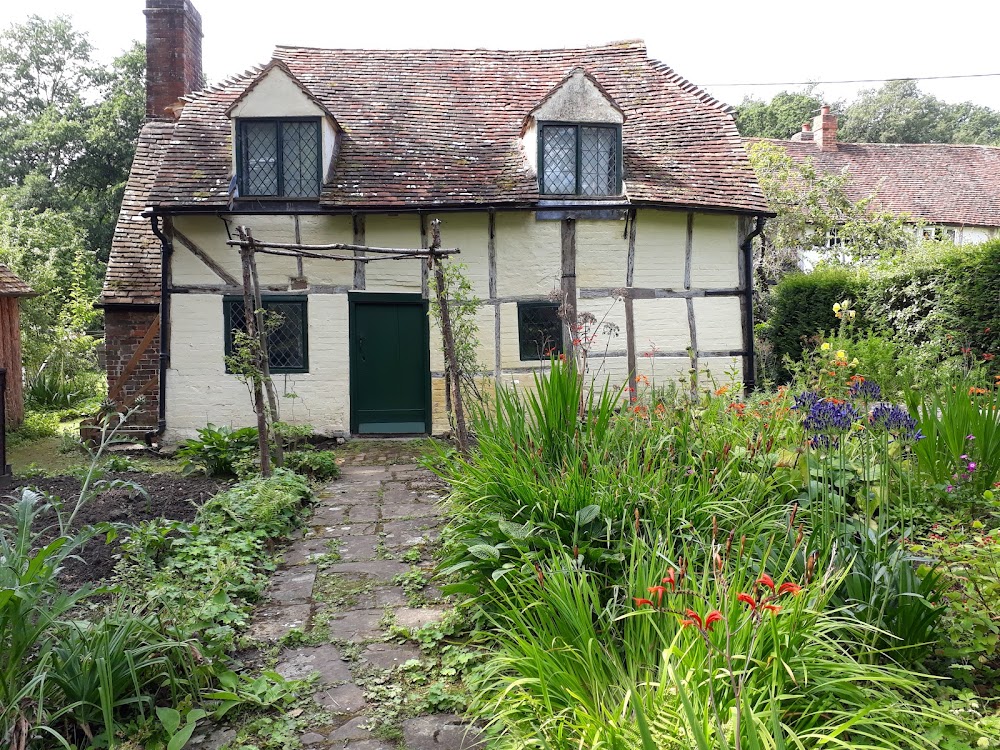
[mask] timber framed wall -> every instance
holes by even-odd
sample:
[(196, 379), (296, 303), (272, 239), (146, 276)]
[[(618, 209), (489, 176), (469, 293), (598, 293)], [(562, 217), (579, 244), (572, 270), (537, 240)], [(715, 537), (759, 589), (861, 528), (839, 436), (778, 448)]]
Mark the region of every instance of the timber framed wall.
[[(223, 299), (239, 292), (239, 252), (227, 246), (226, 222), (250, 226), (256, 239), (267, 242), (345, 243), (387, 247), (426, 247), (428, 221), (440, 218), (444, 245), (462, 248), (455, 261), (463, 264), (478, 299), (479, 361), (488, 375), (525, 388), (543, 364), (521, 359), (518, 334), (518, 304), (568, 300), (580, 314), (591, 313), (599, 326), (587, 366), (592, 376), (618, 384), (633, 374), (661, 385), (669, 380), (689, 384), (692, 370), (709, 369), (718, 381), (743, 378), (745, 349), (744, 301), (747, 278), (741, 267), (741, 221), (737, 215), (638, 208), (597, 217), (587, 213), (484, 210), (479, 211), (399, 214), (174, 216), (168, 290), (171, 315), (170, 361), (166, 385), (167, 440), (185, 438), (206, 423), (249, 425), (253, 416), (245, 387), (223, 371)], [(426, 264), (416, 259), (371, 264), (260, 256), (257, 261), (264, 293), (271, 296), (308, 294), (309, 373), (274, 376), (279, 392), (296, 396), (282, 401), (282, 419), (309, 424), (326, 434), (347, 434), (350, 429), (348, 292), (427, 293)], [(432, 328), (430, 346), (434, 431), (446, 430), (444, 364), (438, 330)], [(135, 320), (120, 333), (133, 340), (142, 326)], [(579, 332), (566, 331), (569, 346)]]

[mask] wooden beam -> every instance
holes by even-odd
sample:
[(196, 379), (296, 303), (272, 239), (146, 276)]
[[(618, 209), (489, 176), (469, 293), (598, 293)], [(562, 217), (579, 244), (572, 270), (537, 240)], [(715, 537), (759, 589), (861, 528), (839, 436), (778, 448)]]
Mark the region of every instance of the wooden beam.
[[(366, 227), (364, 214), (352, 214), (353, 234), (353, 240), (354, 244), (353, 253), (356, 258), (364, 257), (369, 250), (360, 248), (365, 244)], [(356, 261), (354, 267), (354, 285), (355, 289), (362, 290), (366, 289), (366, 272), (365, 263)]]
[(577, 316), (576, 283), (576, 219), (568, 218), (561, 221), (561, 287), (562, 305), (564, 320), (563, 333), (564, 337), (563, 348), (568, 360), (572, 359), (574, 355), (573, 341), (576, 336)]
[(684, 280), (684, 290), (690, 290), (692, 285), (691, 283), (693, 259), (693, 230), (694, 216), (693, 212), (688, 212), (687, 217), (685, 251)]
[(153, 340), (160, 330), (160, 317), (158, 313), (133, 353), (129, 361), (110, 390), (109, 389), (108, 400), (115, 401), (120, 395), (122, 390), (130, 377), (137, 367), (142, 356), (149, 347)]
[[(488, 290), (490, 303), (497, 300), (498, 277), (497, 260), (495, 210), (491, 208), (488, 213)], [(499, 380), (501, 369), (502, 356), (501, 347), (501, 312), (499, 304), (494, 304), (494, 378)]]
[[(364, 229), (360, 230), (361, 244), (334, 243), (330, 244), (312, 244), (255, 242), (254, 247), (257, 252), (268, 249), (317, 252), (326, 251), (340, 251), (395, 255), (401, 253), (411, 253), (415, 258), (430, 255), (418, 249), (372, 247), (363, 244)], [(435, 252), (435, 256), (443, 254), (456, 254), (461, 251), (457, 248), (443, 248)], [(229, 240), (225, 244), (238, 247), (242, 245), (240, 240)], [(363, 225), (364, 216), (358, 216)], [(320, 257), (331, 257), (329, 256), (316, 256)]]
[(173, 233), (173, 238), (185, 247), (200, 260), (228, 285), (238, 285), (239, 281), (227, 271), (195, 243), (178, 230), (174, 228)]
[[(429, 258), (424, 258), (421, 262), (421, 293), (422, 299), (429, 300)], [(428, 247), (427, 220), (427, 214), (424, 212), (420, 212), (419, 217), (420, 245), (421, 249), (426, 250)]]
[[(637, 393), (637, 372), (636, 339), (634, 316), (634, 299), (630, 294), (625, 297), (625, 324), (627, 363), (629, 374), (629, 388), (630, 400), (635, 400)], [(628, 246), (626, 276), (626, 286), (631, 288), (634, 278), (634, 267), (636, 236), (636, 225), (637, 213), (633, 208), (629, 215)]]

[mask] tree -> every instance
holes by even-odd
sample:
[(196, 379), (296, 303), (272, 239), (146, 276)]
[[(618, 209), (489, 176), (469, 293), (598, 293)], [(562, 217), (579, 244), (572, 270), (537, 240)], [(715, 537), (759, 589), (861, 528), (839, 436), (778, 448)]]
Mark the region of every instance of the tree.
[(886, 82), (881, 88), (863, 91), (857, 100), (848, 107), (840, 131), (840, 139), (849, 142), (898, 143), (969, 143), (1000, 144), (1000, 112), (968, 102), (959, 104), (950, 104), (920, 90), (918, 84), (912, 80)]
[(811, 85), (802, 92), (792, 92), (784, 91), (774, 96), (770, 102), (748, 97), (736, 107), (735, 116), (738, 131), (745, 137), (753, 137), (785, 139), (800, 131), (803, 123), (811, 121), (824, 103), (821, 95)]

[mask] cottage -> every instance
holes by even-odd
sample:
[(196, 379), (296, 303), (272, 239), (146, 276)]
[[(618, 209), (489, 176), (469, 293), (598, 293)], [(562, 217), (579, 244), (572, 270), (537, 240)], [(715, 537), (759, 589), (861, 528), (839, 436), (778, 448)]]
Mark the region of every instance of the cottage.
[[(914, 227), (926, 239), (946, 239), (960, 245), (982, 242), (1000, 235), (1000, 148), (980, 145), (847, 143), (837, 139), (838, 119), (825, 105), (819, 114), (789, 140), (747, 139), (747, 143), (765, 141), (780, 146), (795, 162), (802, 163), (809, 158), (820, 171), (847, 175), (847, 196), (856, 201), (875, 195), (874, 208), (893, 214), (910, 216), (920, 228)], [(834, 234), (828, 241), (832, 246), (839, 242)]]
[[(5, 265), (0, 263), (0, 369), (5, 370), (3, 395), (5, 422), (7, 427), (17, 427), (24, 419), (24, 396), (21, 345), (20, 320), (20, 298), (35, 296), (35, 292)], [(5, 426), (0, 423), (0, 431)]]
[[(239, 225), (264, 242), (427, 248), (429, 222), (439, 218), (445, 245), (459, 248), (480, 304), (478, 357), (493, 378), (526, 383), (548, 355), (587, 345), (568, 322), (588, 319), (598, 338), (590, 345), (590, 369), (600, 380), (647, 376), (663, 381), (705, 368), (753, 383), (749, 238), (769, 213), (728, 109), (630, 41), (592, 48), (521, 51), (471, 50), (366, 50), (278, 47), (267, 65), (201, 90), (201, 21), (189, 0), (147, 0), (148, 111), (118, 222), (103, 294), (110, 388), (122, 400), (143, 393), (149, 399), (138, 424), (172, 441), (209, 422), (249, 424), (253, 414), (245, 389), (226, 368), (225, 356), (242, 318), (239, 254), (229, 242)], [(280, 325), (270, 336), (270, 364), (283, 398), (283, 419), (311, 424), (326, 434), (423, 433), (445, 429), (443, 358), (427, 317), (428, 273), (421, 259), (367, 263), (360, 253), (356, 263), (262, 255), (258, 260), (266, 308), (280, 313)]]

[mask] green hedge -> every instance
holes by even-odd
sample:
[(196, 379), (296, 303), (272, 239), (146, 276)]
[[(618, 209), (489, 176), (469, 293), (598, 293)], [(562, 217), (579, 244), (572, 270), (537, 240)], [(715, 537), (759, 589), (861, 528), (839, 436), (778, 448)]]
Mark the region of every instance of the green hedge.
[(785, 379), (789, 375), (783, 364), (786, 355), (795, 361), (800, 358), (807, 340), (822, 332), (836, 329), (840, 323), (833, 313), (833, 304), (848, 299), (856, 300), (860, 291), (860, 282), (856, 273), (848, 269), (828, 268), (806, 273), (796, 273), (785, 276), (772, 290), (771, 297), (772, 313), (763, 332), (772, 347), (780, 378)]
[(857, 327), (884, 333), (897, 343), (919, 348), (921, 366), (933, 366), (939, 362), (963, 355), (963, 349), (971, 350), (967, 356), (982, 363), (984, 354), (997, 356), (989, 365), (992, 370), (1000, 369), (1000, 238), (977, 245), (958, 247), (940, 243), (928, 243), (892, 261), (859, 270), (832, 268), (788, 275), (772, 290), (769, 302), (773, 313), (759, 331), (772, 350), (780, 380), (789, 377), (783, 363), (785, 355), (797, 361), (808, 338), (836, 329), (839, 323), (831, 310), (834, 303), (849, 298), (855, 301), (858, 312)]
[(889, 266), (866, 273), (862, 278), (864, 291), (861, 302), (870, 318), (886, 322), (886, 326), (911, 344), (937, 346), (944, 356), (960, 354), (962, 348), (971, 348), (974, 358), (986, 353), (1000, 354), (1000, 239), (972, 246), (930, 245)]

